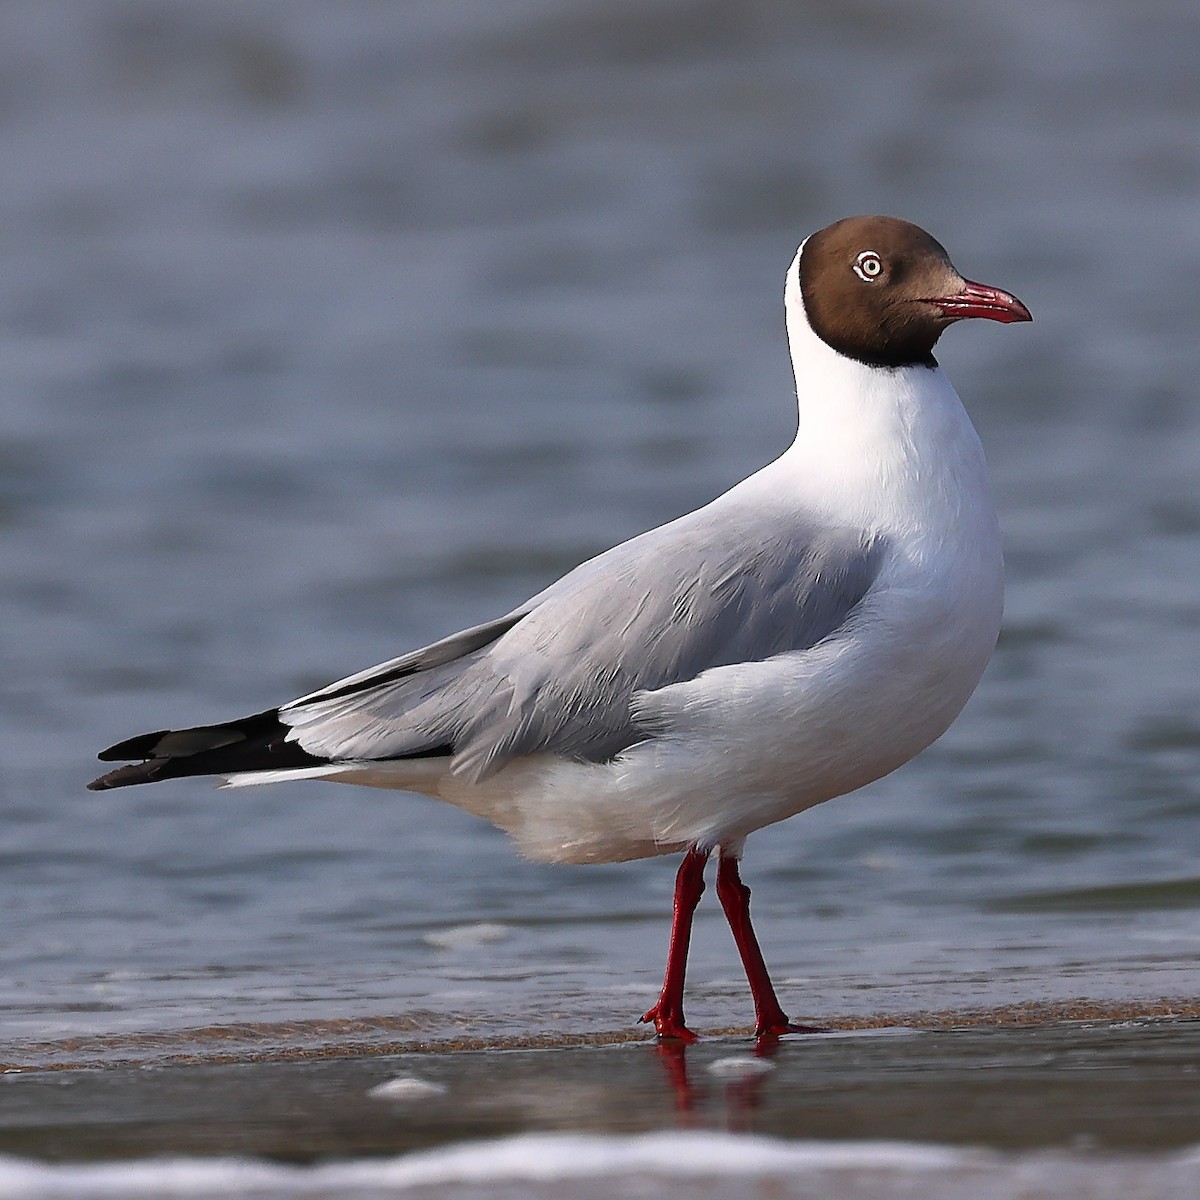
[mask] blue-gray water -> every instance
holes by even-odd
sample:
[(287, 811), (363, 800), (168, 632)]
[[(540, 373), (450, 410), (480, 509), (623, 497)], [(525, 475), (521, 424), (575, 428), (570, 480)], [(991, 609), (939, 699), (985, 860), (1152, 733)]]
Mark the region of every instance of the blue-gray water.
[[(1200, 825), (1200, 409), (1195, 392), (1200, 316), (1200, 13), (1192, 3), (717, 3), (710, 0), (413, 5), (35, 0), (0, 9), (0, 912), (0, 1010), (7, 1045), (94, 1033), (137, 1035), (219, 1024), (397, 1016), (423, 1034), (623, 1028), (652, 1002), (661, 974), (674, 862), (560, 869), (522, 863), (493, 830), (431, 800), (312, 784), (222, 794), (195, 780), (96, 796), (82, 791), (98, 749), (133, 732), (251, 712), (508, 608), (584, 557), (709, 499), (782, 449), (794, 419), (780, 304), (783, 272), (801, 236), (848, 212), (891, 211), (933, 230), (967, 275), (1013, 289), (1035, 312), (1034, 326), (954, 328), (940, 351), (987, 444), (1006, 536), (1010, 589), (1004, 638), (978, 695), (943, 742), (890, 779), (750, 839), (745, 874), (786, 1008), (807, 1018), (1045, 999), (1195, 995)], [(690, 977), (689, 1014), (698, 1026), (749, 1022), (749, 1000), (715, 903), (703, 907)]]

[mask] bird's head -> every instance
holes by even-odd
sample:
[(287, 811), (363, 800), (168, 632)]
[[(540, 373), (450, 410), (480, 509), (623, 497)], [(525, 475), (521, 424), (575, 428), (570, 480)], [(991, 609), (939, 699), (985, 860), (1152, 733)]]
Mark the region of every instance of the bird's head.
[(1009, 292), (965, 279), (953, 266), (945, 249), (930, 235), (914, 224), (886, 216), (864, 216), (842, 219), (806, 239), (800, 255), (800, 287), (806, 313), (814, 333), (837, 352), (874, 367), (935, 366), (932, 350), (942, 332), (953, 322), (967, 318), (984, 318), (1007, 323), (1033, 320), (1026, 306)]

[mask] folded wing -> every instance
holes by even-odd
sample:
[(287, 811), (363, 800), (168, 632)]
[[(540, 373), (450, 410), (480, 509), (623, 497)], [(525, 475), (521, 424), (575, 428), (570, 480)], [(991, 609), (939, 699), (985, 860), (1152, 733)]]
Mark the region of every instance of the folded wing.
[(694, 678), (706, 669), (810, 648), (845, 625), (878, 576), (884, 543), (854, 530), (814, 533), (772, 520), (754, 507), (726, 503), (715, 513), (712, 505), (632, 540), (587, 562), (510, 614), (344, 679), (274, 710), (222, 724), (147, 734), (118, 744), (99, 755), (105, 761), (147, 760), (112, 771), (88, 786), (104, 788), (179, 776), (309, 767), (332, 762), (448, 756), (451, 771), (468, 780), (481, 780), (524, 754), (551, 753), (586, 761), (605, 761), (649, 735), (632, 716), (634, 695)]
[(405, 660), (296, 701), (280, 710), (296, 742), (311, 754), (333, 760), (398, 758), (442, 746), (453, 747), (452, 771), (472, 781), (486, 778), (512, 759), (534, 753), (552, 753), (589, 761), (605, 761), (646, 736), (632, 718), (633, 694), (691, 679), (706, 669), (810, 648), (845, 623), (877, 577), (883, 545), (852, 530), (816, 537), (780, 527), (752, 509), (731, 513), (727, 507), (717, 520), (704, 510), (626, 543), (579, 567), (532, 601), (503, 634), (485, 646), (412, 674), (401, 674)]

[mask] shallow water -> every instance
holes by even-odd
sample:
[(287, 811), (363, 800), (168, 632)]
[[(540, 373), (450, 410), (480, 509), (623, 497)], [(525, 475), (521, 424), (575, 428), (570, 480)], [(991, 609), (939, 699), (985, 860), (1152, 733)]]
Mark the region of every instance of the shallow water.
[(255, 1154), (293, 1162), (402, 1152), (527, 1132), (622, 1134), (700, 1128), (814, 1140), (878, 1139), (1024, 1150), (1075, 1147), (1101, 1152), (1170, 1150), (1197, 1144), (1200, 1020), (1174, 1018), (845, 1030), (755, 1044), (743, 1038), (715, 1037), (693, 1047), (664, 1043), (427, 1050), (286, 1062), (259, 1060), (181, 1064), (145, 1062), (99, 1070), (5, 1072), (0, 1078), (0, 1152), (56, 1160), (177, 1154)]
[[(1199, 1178), (1196, 1020), (1125, 1020), (1001, 1028), (889, 1029), (792, 1039), (754, 1054), (745, 1042), (716, 1039), (696, 1048), (667, 1044), (418, 1053), (301, 1063), (249, 1063), (33, 1073), (0, 1077), (0, 1196), (301, 1195), (556, 1196), (806, 1196), (1146, 1196), (1190, 1196)], [(93, 1166), (36, 1165), (97, 1159), (133, 1161)]]
[[(967, 274), (1012, 288), (1036, 313), (1033, 327), (955, 329), (941, 355), (985, 438), (1005, 527), (1010, 584), (1005, 636), (977, 698), (944, 741), (890, 780), (750, 839), (746, 868), (760, 931), (789, 1012), (810, 1019), (1035, 1000), (1194, 996), (1197, 949), (1200, 558), (1200, 407), (1196, 406), (1200, 15), (1168, 0), (1096, 10), (1056, 1), (995, 7), (930, 0), (904, 9), (665, 0), (620, 7), (566, 0), (447, 8), (303, 3), (13, 3), (0, 14), (3, 404), (0, 413), (0, 761), (3, 1054), (89, 1034), (136, 1040), (216, 1025), (388, 1018), (426, 1037), (626, 1029), (654, 998), (665, 944), (673, 863), (559, 869), (520, 863), (496, 832), (429, 801), (312, 784), (228, 795), (193, 781), (94, 796), (82, 792), (96, 749), (139, 730), (253, 711), (509, 607), (585, 556), (706, 500), (783, 448), (792, 416), (779, 296), (784, 269), (801, 235), (848, 211), (893, 211), (931, 227)], [(727, 935), (711, 905), (702, 909), (689, 981), (689, 1016), (703, 1026), (746, 1024), (750, 1008)]]

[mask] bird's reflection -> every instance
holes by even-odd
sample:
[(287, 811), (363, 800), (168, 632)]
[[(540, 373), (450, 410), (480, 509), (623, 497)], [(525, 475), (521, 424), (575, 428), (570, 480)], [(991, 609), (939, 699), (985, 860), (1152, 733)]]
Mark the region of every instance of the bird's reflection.
[(719, 1084), (708, 1085), (697, 1081), (688, 1061), (689, 1051), (696, 1052), (682, 1039), (660, 1038), (652, 1046), (672, 1092), (679, 1124), (683, 1128), (709, 1127), (714, 1123), (711, 1100), (719, 1094), (721, 1101), (720, 1126), (730, 1132), (753, 1132), (754, 1114), (762, 1107), (771, 1071), (753, 1069), (756, 1060), (768, 1060), (777, 1054), (781, 1038), (775, 1034), (756, 1038), (753, 1052), (754, 1058), (746, 1062), (747, 1070), (737, 1072)]

